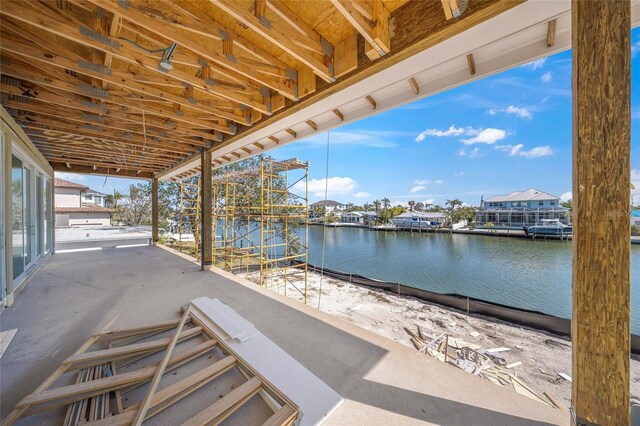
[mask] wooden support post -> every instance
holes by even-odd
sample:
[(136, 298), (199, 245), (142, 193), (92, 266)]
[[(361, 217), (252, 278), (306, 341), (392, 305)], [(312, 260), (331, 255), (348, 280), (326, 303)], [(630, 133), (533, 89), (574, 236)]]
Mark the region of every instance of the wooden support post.
[(630, 198), (630, 1), (592, 1), (572, 0), (573, 92), (573, 239), (572, 380), (572, 421), (579, 425), (603, 424), (629, 425), (630, 419)]
[(206, 265), (212, 265), (212, 175), (211, 152), (203, 148), (201, 155), (201, 218), (201, 269), (204, 270)]
[(158, 178), (152, 178), (152, 235), (152, 239), (153, 245), (156, 245), (159, 240), (158, 226), (159, 222), (158, 211)]

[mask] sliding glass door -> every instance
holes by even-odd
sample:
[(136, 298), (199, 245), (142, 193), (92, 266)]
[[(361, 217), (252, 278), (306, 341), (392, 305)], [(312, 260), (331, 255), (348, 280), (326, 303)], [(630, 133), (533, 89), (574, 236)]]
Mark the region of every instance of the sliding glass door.
[(12, 211), (12, 238), (13, 280), (15, 280), (25, 272), (25, 237), (24, 202), (24, 172), (22, 160), (12, 154), (12, 176), (11, 189)]
[(13, 242), (12, 250), (14, 290), (22, 279), (44, 254), (50, 250), (52, 233), (51, 216), (52, 209), (50, 192), (51, 186), (50, 180), (43, 176), (42, 173), (26, 162), (20, 157), (14, 154), (12, 158), (11, 185), (12, 219), (11, 217)]

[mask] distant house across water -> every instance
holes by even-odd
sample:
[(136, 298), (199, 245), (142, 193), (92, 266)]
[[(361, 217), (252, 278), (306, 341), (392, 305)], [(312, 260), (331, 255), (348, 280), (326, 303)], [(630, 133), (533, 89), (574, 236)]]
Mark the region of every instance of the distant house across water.
[(640, 226), (640, 209), (636, 209), (631, 212), (631, 225), (636, 225)]
[(82, 193), (82, 202), (91, 204), (102, 207), (106, 207), (105, 202), (105, 196), (107, 195), (92, 189), (87, 190), (89, 191)]
[(374, 211), (351, 211), (353, 212), (344, 213), (341, 218), (341, 222), (346, 223), (361, 224), (366, 225), (371, 224), (375, 222), (377, 218), (377, 213)]
[(495, 196), (481, 201), (480, 209), (476, 213), (476, 226), (483, 227), (488, 223), (492, 223), (496, 228), (511, 229), (518, 229), (540, 223), (542, 219), (558, 219), (565, 224), (569, 224), (569, 209), (561, 207), (559, 197), (532, 188), (525, 191), (518, 191), (505, 195)]
[(342, 203), (332, 200), (322, 200), (315, 203), (309, 204), (309, 214), (310, 218), (314, 218), (317, 216), (316, 213), (317, 210), (323, 211), (325, 213), (332, 213), (338, 216), (342, 216), (342, 214), (346, 209), (346, 205)]

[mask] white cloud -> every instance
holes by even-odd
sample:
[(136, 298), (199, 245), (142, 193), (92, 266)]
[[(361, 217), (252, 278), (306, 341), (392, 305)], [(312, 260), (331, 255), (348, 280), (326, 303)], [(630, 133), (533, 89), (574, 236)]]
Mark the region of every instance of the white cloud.
[(417, 185), (426, 185), (430, 182), (427, 180), (414, 180), (414, 184)]
[(563, 193), (560, 197), (561, 201), (563, 201), (564, 202), (572, 199), (572, 191), (570, 191)]
[(535, 147), (527, 151), (524, 150), (519, 152), (518, 155), (523, 156), (529, 158), (536, 158), (545, 156), (549, 156), (554, 154), (554, 150), (549, 146), (538, 146), (540, 147)]
[(547, 59), (546, 57), (522, 65), (523, 68), (527, 68), (532, 70), (536, 70), (541, 68), (544, 67), (544, 66)]
[(426, 187), (422, 185), (416, 185), (418, 186), (414, 186), (410, 191), (410, 193), (413, 193), (421, 191), (425, 189), (426, 189)]
[(466, 175), (465, 174), (465, 172), (463, 171), (461, 171), (455, 174), (453, 175), (457, 177), (458, 177)]
[(453, 136), (457, 136), (461, 135), (465, 133), (465, 129), (461, 128), (456, 128), (455, 125), (451, 125), (447, 130), (427, 129), (420, 133), (415, 139), (416, 142), (420, 142), (424, 140), (428, 136), (440, 137)]
[(553, 155), (554, 153), (553, 149), (549, 146), (545, 146), (535, 147), (530, 150), (523, 150), (524, 146), (523, 144), (519, 144), (515, 145), (496, 145), (495, 149), (501, 150), (507, 152), (511, 156), (523, 156), (529, 158), (536, 158), (546, 156)]
[(549, 83), (551, 81), (553, 77), (553, 73), (550, 71), (548, 71), (541, 76), (541, 81), (545, 83)]
[(359, 198), (365, 198), (370, 196), (370, 193), (362, 191), (355, 193), (354, 196), (354, 197)]
[(59, 178), (60, 179), (72, 181), (82, 181), (86, 178), (84, 177), (86, 176), (78, 174), (63, 172), (55, 172), (55, 177)]
[(443, 182), (444, 181), (439, 179), (434, 182), (437, 184), (442, 184)]
[(517, 107), (513, 105), (511, 105), (504, 109), (491, 109), (486, 112), (491, 115), (495, 115), (499, 112), (503, 112), (509, 115), (514, 115), (521, 118), (527, 118), (531, 119), (532, 115), (530, 111), (526, 108)]
[(470, 158), (476, 158), (480, 156), (480, 151), (478, 147), (476, 147), (469, 153)]
[(476, 135), (472, 138), (464, 139), (460, 140), (466, 145), (470, 145), (478, 143), (492, 144), (499, 140), (505, 139), (506, 135), (506, 131), (501, 129), (487, 128), (478, 131)]
[[(325, 189), (326, 187), (328, 197), (338, 196), (342, 195), (342, 196), (350, 194), (358, 185), (356, 181), (349, 177), (332, 177), (328, 179), (311, 179), (308, 183), (308, 191), (315, 197), (325, 197)], [(294, 189), (304, 193), (305, 190), (305, 182), (299, 182), (294, 185)]]
[(424, 201), (423, 203), (426, 205), (431, 204), (431, 205), (435, 204), (435, 200), (434, 198), (430, 198), (430, 199)]
[[(356, 146), (376, 148), (390, 148), (398, 146), (395, 140), (402, 137), (412, 136), (414, 134), (409, 132), (385, 131), (354, 130), (352, 131), (331, 131), (329, 137), (329, 142), (331, 146)], [(310, 136), (300, 142), (319, 146), (326, 146), (327, 140), (327, 133), (320, 133)]]
[(518, 154), (524, 146), (523, 144), (518, 144), (516, 145), (497, 145), (496, 144), (495, 149), (501, 150), (509, 153), (509, 156), (514, 156), (518, 155)]
[(458, 151), (458, 156), (466, 156), (467, 154), (466, 155), (466, 150), (463, 148)]
[(631, 45), (631, 53), (632, 57), (635, 57), (638, 52), (639, 54), (640, 50), (640, 40), (637, 40), (636, 42)]

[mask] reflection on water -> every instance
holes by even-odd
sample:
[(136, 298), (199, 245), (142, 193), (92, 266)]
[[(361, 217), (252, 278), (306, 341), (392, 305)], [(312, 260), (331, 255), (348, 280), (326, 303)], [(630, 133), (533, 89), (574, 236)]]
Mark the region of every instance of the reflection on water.
[[(374, 232), (359, 228), (326, 228), (325, 267), (350, 273), (357, 273), (370, 278), (401, 283), (441, 293), (456, 293), (507, 305), (544, 312), (552, 315), (569, 318), (571, 314), (571, 242), (535, 241), (521, 239), (453, 234), (432, 234)], [(631, 263), (632, 311), (632, 334), (640, 334), (640, 246), (632, 245)], [(309, 229), (309, 262), (320, 267), (321, 262), (323, 227), (312, 225)]]

